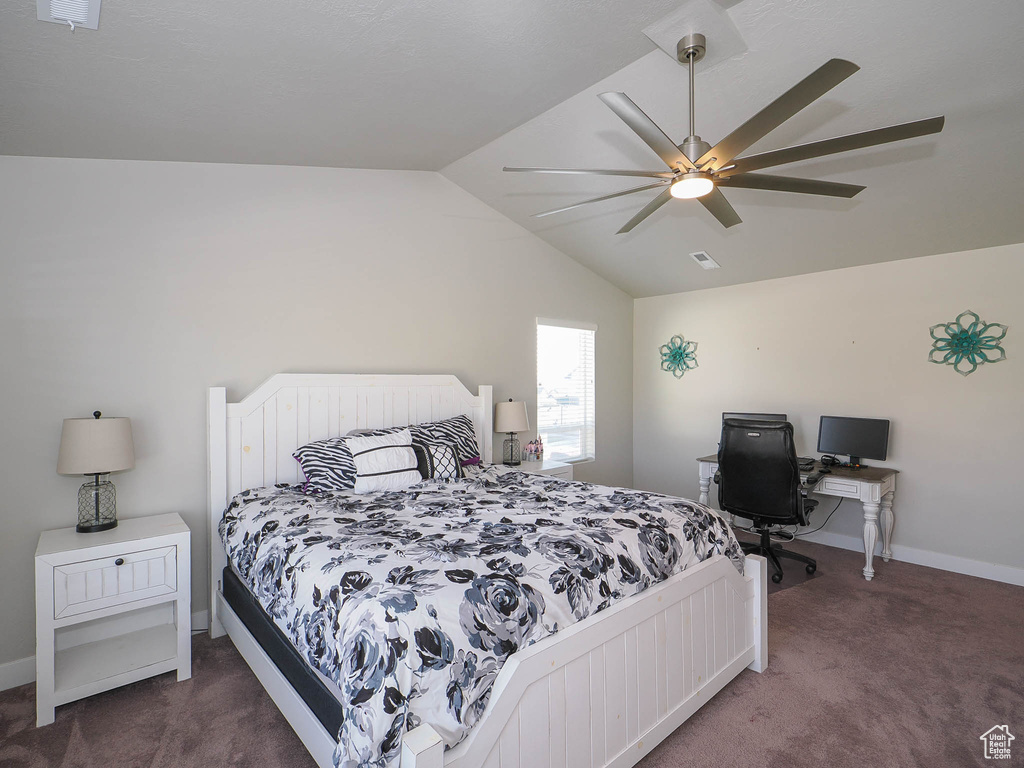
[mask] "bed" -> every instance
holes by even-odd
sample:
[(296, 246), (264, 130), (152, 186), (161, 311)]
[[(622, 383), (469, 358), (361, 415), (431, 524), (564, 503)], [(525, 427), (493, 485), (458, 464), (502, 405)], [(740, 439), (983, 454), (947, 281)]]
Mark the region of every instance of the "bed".
[[(489, 695), (480, 701), (471, 726), (453, 736), (451, 723), (409, 721), (403, 733), (393, 735), (388, 765), (404, 768), (513, 768), (517, 766), (632, 766), (746, 666), (761, 672), (767, 661), (765, 566), (761, 558), (709, 553), (702, 560), (634, 595), (631, 591), (614, 602), (575, 609), (577, 622), (503, 649), (503, 663), (487, 681)], [(253, 621), (261, 611), (246, 604), (246, 584), (235, 583), (221, 537), (225, 508), (242, 492), (267, 515), (271, 506), (291, 522), (303, 503), (299, 491), (271, 488), (276, 484), (295, 485), (302, 479), (291, 453), (306, 443), (364, 429), (418, 424), (464, 414), (472, 420), (484, 465), (491, 462), (491, 388), (484, 386), (474, 396), (454, 376), (418, 375), (283, 374), (273, 377), (240, 402), (228, 404), (224, 388), (211, 388), (209, 400), (211, 635), (227, 633), (321, 768), (334, 765), (337, 728), (315, 678), (280, 647), (282, 639)], [(579, 518), (577, 497), (585, 495), (608, 508), (633, 504), (620, 490), (485, 468), (476, 472), (457, 493), (505, 494), (504, 505), (518, 508), (517, 498), (563, 499)], [(324, 541), (315, 511), (301, 522), (316, 529), (313, 543)], [(616, 513), (624, 528), (642, 527), (643, 520)], [(238, 499), (232, 506), (237, 526), (254, 525), (240, 513)], [(548, 526), (557, 523), (549, 506), (538, 512)], [(454, 568), (452, 580), (475, 578), (465, 569)], [(588, 525), (602, 525), (596, 514), (581, 516)], [(492, 526), (485, 514), (465, 521)], [(346, 549), (340, 538), (333, 543), (335, 554)], [(237, 573), (240, 554), (237, 544), (232, 549)], [(426, 532), (433, 520), (420, 518)]]

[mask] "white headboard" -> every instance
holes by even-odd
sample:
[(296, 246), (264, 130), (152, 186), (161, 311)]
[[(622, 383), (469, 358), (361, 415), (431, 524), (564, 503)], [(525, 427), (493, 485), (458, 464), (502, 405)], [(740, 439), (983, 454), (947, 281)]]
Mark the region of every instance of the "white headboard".
[(225, 387), (213, 387), (209, 389), (208, 420), (209, 505), (211, 584), (210, 628), (215, 636), (224, 633), (216, 619), (216, 591), (226, 559), (217, 530), (221, 515), (232, 497), (243, 490), (281, 483), (298, 483), (302, 477), (292, 452), (312, 441), (345, 435), (352, 429), (391, 427), (434, 421), (466, 413), (473, 419), (483, 462), (492, 462), (492, 386), (482, 385), (474, 396), (454, 375), (299, 374), (275, 374), (239, 403), (227, 403)]

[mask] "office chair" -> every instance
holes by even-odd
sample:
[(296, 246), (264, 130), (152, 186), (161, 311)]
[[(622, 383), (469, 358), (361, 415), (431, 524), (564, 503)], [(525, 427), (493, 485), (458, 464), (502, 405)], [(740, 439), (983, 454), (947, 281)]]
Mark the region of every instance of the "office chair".
[(773, 566), (772, 582), (779, 583), (783, 579), (783, 571), (779, 558), (789, 558), (806, 564), (807, 574), (816, 572), (816, 560), (801, 554), (783, 549), (781, 545), (772, 545), (770, 535), (772, 526), (808, 525), (808, 517), (819, 502), (806, 498), (806, 493), (822, 476), (812, 475), (805, 484), (801, 483), (791, 423), (783, 421), (756, 421), (730, 418), (724, 420), (718, 456), (719, 471), (714, 475), (719, 489), (719, 505), (722, 510), (752, 520), (761, 537), (758, 543), (740, 543), (744, 553), (764, 555)]

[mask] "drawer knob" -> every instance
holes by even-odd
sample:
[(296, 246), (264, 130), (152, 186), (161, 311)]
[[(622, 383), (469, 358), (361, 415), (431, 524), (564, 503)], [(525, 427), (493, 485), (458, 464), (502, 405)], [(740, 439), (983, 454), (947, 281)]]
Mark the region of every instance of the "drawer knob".
[(124, 565), (125, 562), (123, 558), (118, 558), (114, 561), (116, 566), (120, 566)]

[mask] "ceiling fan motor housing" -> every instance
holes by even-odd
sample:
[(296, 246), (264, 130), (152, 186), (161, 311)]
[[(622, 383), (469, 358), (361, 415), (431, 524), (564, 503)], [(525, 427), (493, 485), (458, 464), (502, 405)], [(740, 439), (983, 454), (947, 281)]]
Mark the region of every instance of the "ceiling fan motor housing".
[(691, 135), (686, 138), (679, 148), (688, 159), (694, 163), (708, 151), (712, 148), (709, 143), (703, 140), (697, 135)]

